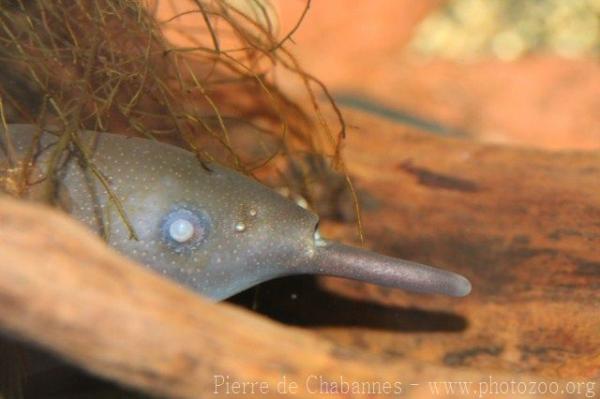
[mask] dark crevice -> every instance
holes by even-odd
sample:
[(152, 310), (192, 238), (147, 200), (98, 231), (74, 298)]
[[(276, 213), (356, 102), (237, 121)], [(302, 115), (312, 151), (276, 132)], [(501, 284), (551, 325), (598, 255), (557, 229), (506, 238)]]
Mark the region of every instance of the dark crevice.
[(375, 330), (387, 330), (397, 332), (457, 332), (465, 330), (468, 324), (465, 318), (455, 313), (440, 311), (431, 311), (414, 308), (397, 307), (346, 298), (325, 290), (318, 285), (317, 277), (308, 275), (282, 278), (264, 283), (257, 287), (246, 291), (230, 299), (234, 303), (252, 309), (274, 320), (291, 325), (310, 328), (315, 327), (360, 327)]

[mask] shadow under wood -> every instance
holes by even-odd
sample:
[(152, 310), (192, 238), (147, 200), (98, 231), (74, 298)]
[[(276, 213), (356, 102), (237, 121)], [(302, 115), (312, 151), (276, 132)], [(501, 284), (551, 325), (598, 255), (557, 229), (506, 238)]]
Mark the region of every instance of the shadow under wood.
[(450, 312), (427, 311), (416, 308), (407, 308), (383, 305), (349, 299), (327, 291), (320, 287), (315, 276), (304, 275), (282, 278), (266, 282), (231, 298), (230, 302), (252, 309), (270, 318), (286, 324), (305, 327), (362, 327), (377, 330), (386, 330), (398, 332), (460, 332), (467, 328), (468, 322), (464, 317)]
[(82, 369), (68, 363), (59, 357), (28, 343), (0, 334), (0, 398), (15, 399), (63, 399), (67, 398), (76, 399), (107, 398), (140, 399), (149, 398), (142, 394), (119, 386), (113, 382), (91, 375)]

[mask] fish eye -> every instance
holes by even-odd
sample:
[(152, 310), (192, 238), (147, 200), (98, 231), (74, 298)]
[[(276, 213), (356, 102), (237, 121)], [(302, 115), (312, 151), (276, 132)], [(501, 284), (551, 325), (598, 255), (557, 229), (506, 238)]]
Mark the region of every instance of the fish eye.
[(167, 245), (177, 252), (193, 249), (204, 242), (208, 236), (210, 227), (210, 220), (208, 216), (204, 211), (196, 210), (187, 207), (179, 206), (169, 212), (162, 221), (162, 232), (163, 238)]
[(183, 243), (188, 241), (193, 237), (194, 233), (194, 225), (189, 220), (182, 218), (174, 220), (169, 226), (169, 230), (168, 231), (170, 238), (180, 243)]

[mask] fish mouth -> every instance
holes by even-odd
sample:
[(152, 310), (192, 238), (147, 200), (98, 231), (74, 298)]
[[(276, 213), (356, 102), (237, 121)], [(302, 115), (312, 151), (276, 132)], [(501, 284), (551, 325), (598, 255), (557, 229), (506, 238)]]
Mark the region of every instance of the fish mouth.
[(327, 241), (321, 239), (315, 250), (315, 254), (305, 266), (304, 271), (308, 273), (327, 275), (359, 280), (383, 286), (403, 289), (408, 291), (429, 294), (441, 294), (454, 297), (463, 297), (471, 293), (472, 285), (468, 279), (459, 274), (410, 261), (395, 258), (334, 242)]

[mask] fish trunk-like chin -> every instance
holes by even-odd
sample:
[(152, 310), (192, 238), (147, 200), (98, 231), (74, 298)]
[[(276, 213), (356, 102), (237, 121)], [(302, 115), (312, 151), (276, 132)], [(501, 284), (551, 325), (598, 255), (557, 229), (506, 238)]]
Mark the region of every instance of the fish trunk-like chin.
[(389, 287), (399, 288), (414, 292), (430, 294), (442, 294), (455, 297), (465, 296), (471, 292), (471, 284), (468, 279), (458, 274), (413, 262), (382, 255), (365, 250), (344, 245), (339, 243), (323, 241), (321, 245), (317, 246), (315, 256), (311, 258), (310, 264), (305, 265), (304, 271), (308, 273), (322, 274), (360, 280), (379, 285)]

